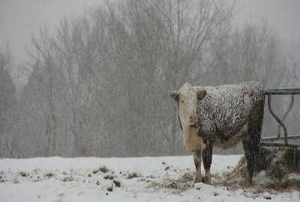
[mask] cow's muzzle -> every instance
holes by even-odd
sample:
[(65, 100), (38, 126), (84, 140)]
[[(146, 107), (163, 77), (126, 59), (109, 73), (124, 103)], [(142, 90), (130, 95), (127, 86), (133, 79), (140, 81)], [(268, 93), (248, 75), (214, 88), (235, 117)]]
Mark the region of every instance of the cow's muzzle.
[(193, 114), (189, 115), (189, 125), (191, 126), (196, 125), (197, 121), (197, 116), (194, 112)]

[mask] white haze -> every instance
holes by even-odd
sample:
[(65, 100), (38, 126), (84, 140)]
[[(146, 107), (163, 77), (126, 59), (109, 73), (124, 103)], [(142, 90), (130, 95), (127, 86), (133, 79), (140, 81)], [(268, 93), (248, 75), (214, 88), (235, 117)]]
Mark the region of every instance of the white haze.
[(99, 5), (99, 0), (25, 0), (0, 0), (0, 47), (6, 46), (8, 44), (13, 53), (20, 59), (24, 59), (26, 52), (26, 46), (30, 41), (32, 35), (37, 33), (40, 27), (46, 26), (52, 31), (58, 24), (61, 18), (66, 17), (75, 16), (83, 13), (89, 10), (91, 6)]
[(288, 57), (298, 63), (300, 62), (300, 57), (299, 59), (300, 51), (300, 0), (236, 0), (236, 13), (235, 24), (239, 25), (243, 25), (247, 21), (256, 24), (262, 23), (264, 20), (270, 28), (275, 31), (276, 34), (282, 41), (283, 48), (286, 50)]

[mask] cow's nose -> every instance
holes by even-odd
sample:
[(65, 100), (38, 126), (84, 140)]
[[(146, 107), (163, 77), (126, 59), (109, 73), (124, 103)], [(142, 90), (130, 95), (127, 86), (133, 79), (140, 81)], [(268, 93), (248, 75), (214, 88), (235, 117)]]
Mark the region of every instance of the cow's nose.
[(197, 115), (195, 114), (191, 114), (189, 117), (189, 123), (191, 124), (195, 124), (197, 120)]

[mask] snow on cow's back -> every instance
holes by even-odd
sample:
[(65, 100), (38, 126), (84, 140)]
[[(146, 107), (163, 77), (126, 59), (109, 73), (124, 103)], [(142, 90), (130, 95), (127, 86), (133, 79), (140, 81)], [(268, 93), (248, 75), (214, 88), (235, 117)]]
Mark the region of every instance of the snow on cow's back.
[[(210, 103), (208, 104), (212, 107), (227, 109), (234, 107), (235, 108), (239, 105), (243, 105), (244, 108), (246, 104), (247, 105), (252, 105), (252, 101), (261, 97), (262, 97), (263, 93), (263, 86), (259, 83), (255, 81), (251, 81), (249, 82), (245, 82), (238, 84), (229, 84), (217, 86), (197, 86), (194, 88), (199, 89), (205, 89), (207, 92), (207, 97), (202, 101)], [(250, 99), (250, 97), (252, 98), (254, 99)], [(244, 96), (247, 95), (249, 96)]]
[(206, 133), (213, 134), (216, 130), (223, 131), (224, 135), (229, 135), (238, 131), (247, 120), (256, 101), (264, 98), (262, 85), (257, 82), (252, 81), (250, 82), (245, 82), (240, 84), (215, 86), (193, 87), (199, 89), (205, 89), (207, 93), (204, 99), (198, 102), (197, 110), (198, 118), (202, 124), (202, 130)]

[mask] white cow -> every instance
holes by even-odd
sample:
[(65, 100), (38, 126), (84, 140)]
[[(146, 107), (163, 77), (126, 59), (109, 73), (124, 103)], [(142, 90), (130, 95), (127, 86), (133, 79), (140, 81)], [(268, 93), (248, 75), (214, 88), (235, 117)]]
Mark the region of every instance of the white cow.
[(211, 183), (210, 170), (212, 159), (212, 150), (214, 145), (224, 148), (230, 147), (242, 140), (247, 162), (248, 175), (248, 179), (250, 183), (252, 182), (253, 170), (258, 171), (262, 169), (260, 154), (260, 143), (264, 109), (264, 93), (262, 85), (256, 82), (249, 82), (236, 85), (225, 85), (213, 87), (211, 86), (192, 86), (188, 84), (183, 85), (180, 89), (172, 92), (171, 95), (178, 104), (178, 114), (180, 123), (180, 127), (182, 131), (184, 144), (187, 150), (192, 152), (196, 169), (196, 173), (195, 182), (201, 182), (201, 157), (203, 161), (205, 172), (204, 182), (209, 184)]

